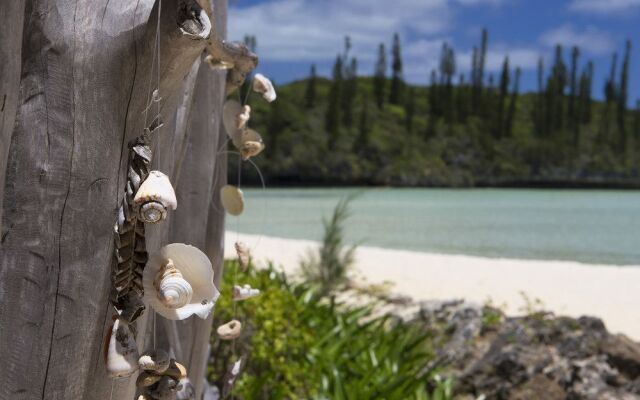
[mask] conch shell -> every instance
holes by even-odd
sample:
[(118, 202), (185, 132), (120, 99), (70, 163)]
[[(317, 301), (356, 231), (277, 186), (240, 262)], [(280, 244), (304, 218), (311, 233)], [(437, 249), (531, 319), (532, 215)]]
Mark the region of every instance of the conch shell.
[(165, 372), (169, 367), (170, 363), (170, 358), (167, 352), (161, 349), (156, 349), (142, 355), (138, 360), (138, 364), (140, 368), (144, 371), (149, 371), (157, 374), (161, 374)]
[(147, 178), (140, 186), (134, 198), (134, 206), (140, 219), (147, 223), (156, 223), (165, 219), (167, 214), (167, 209), (175, 210), (177, 207), (177, 201), (175, 193), (169, 179), (164, 173), (155, 170), (150, 172)]
[(262, 74), (259, 73), (254, 76), (253, 81), (253, 85), (252, 87), (255, 92), (261, 93), (264, 99), (269, 102), (273, 102), (277, 98), (276, 93), (273, 85), (271, 81)]
[(240, 321), (236, 320), (231, 320), (231, 321), (218, 327), (217, 332), (218, 336), (223, 340), (231, 340), (235, 339), (240, 336), (242, 325)]
[(110, 376), (115, 378), (131, 376), (138, 368), (138, 350), (134, 335), (130, 329), (128, 324), (119, 318), (114, 321), (110, 335), (108, 337), (108, 345), (106, 357), (106, 367)]
[(221, 202), (224, 209), (230, 214), (236, 216), (240, 215), (244, 209), (244, 198), (242, 190), (232, 185), (226, 185), (221, 188)]
[(235, 244), (235, 248), (238, 256), (238, 260), (241, 268), (243, 271), (246, 270), (250, 263), (250, 252), (248, 246), (242, 242), (236, 242)]
[(238, 301), (248, 299), (259, 295), (261, 290), (251, 288), (251, 286), (247, 284), (241, 286), (236, 285), (233, 289), (233, 300)]
[(182, 320), (194, 314), (205, 320), (214, 306), (219, 294), (213, 282), (214, 273), (208, 257), (197, 248), (186, 244), (174, 243), (163, 247), (149, 259), (143, 273), (144, 300), (162, 316), (172, 320)]

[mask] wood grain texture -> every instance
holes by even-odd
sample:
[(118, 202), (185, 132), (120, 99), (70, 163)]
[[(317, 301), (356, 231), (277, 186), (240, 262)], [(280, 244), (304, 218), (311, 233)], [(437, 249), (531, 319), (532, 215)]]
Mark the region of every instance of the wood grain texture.
[[(76, 0), (13, 0), (0, 3), (0, 56), (19, 57), (0, 69), (0, 90), (15, 98), (13, 113), (10, 106), (3, 109), (0, 136), (0, 176), (4, 176), (0, 252), (0, 356), (4, 362), (0, 379), (0, 399), (133, 399), (135, 378), (113, 382), (104, 371), (103, 343), (114, 312), (108, 301), (113, 254), (113, 226), (126, 179), (128, 142), (142, 132), (152, 64), (156, 22), (154, 0)], [(148, 247), (151, 252), (167, 239), (193, 244), (206, 251), (220, 269), (222, 217), (211, 213), (209, 201), (224, 174), (216, 170), (215, 155), (223, 141), (219, 129), (218, 111), (224, 95), (224, 75), (199, 68), (205, 42), (183, 36), (179, 30), (181, 7), (189, 1), (162, 0), (160, 91), (164, 99), (160, 113), (167, 122), (158, 141), (159, 168), (172, 177), (176, 152), (174, 132), (187, 147), (187, 155), (179, 173), (178, 212), (149, 236)], [(204, 322), (189, 320), (180, 334), (182, 349), (193, 383), (202, 388), (203, 362), (210, 327)], [(191, 107), (199, 112), (183, 114), (184, 133), (177, 132), (176, 111), (188, 86), (192, 85)], [(141, 347), (151, 336), (149, 322), (140, 321), (138, 336)], [(208, 174), (203, 185), (193, 177)], [(188, 230), (199, 223), (202, 227), (194, 233)], [(205, 214), (199, 214), (196, 205), (205, 207)], [(185, 76), (192, 73), (192, 84)]]

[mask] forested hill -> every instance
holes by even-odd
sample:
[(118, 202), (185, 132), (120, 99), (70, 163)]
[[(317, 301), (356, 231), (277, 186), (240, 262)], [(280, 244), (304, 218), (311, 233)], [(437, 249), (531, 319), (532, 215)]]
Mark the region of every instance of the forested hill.
[(619, 107), (614, 98), (604, 102), (596, 102), (583, 95), (557, 94), (551, 78), (547, 88), (539, 93), (517, 94), (517, 78), (509, 88), (491, 84), (479, 90), (472, 85), (454, 84), (437, 76), (429, 87), (402, 85), (395, 105), (389, 101), (393, 85), (391, 79), (351, 77), (329, 80), (314, 77), (278, 87), (278, 101), (271, 103), (252, 101), (251, 127), (262, 133), (268, 150), (256, 159), (270, 185), (339, 185), (344, 184), (414, 186), (640, 186), (638, 167), (640, 160), (640, 112)]

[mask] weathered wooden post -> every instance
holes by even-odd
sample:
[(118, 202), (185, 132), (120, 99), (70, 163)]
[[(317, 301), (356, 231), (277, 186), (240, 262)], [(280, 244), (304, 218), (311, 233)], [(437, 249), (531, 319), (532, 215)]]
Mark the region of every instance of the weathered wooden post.
[[(125, 189), (129, 142), (144, 130), (143, 110), (147, 107), (154, 64), (154, 39), (158, 33), (161, 48), (159, 90), (163, 98), (159, 112), (165, 124), (155, 140), (153, 166), (173, 179), (179, 206), (163, 224), (147, 229), (147, 249), (151, 252), (170, 241), (189, 243), (203, 250), (211, 258), (218, 281), (221, 274), (224, 218), (216, 194), (226, 178), (226, 159), (218, 154), (226, 139), (219, 126), (224, 94), (254, 66), (257, 59), (239, 46), (226, 46), (221, 40), (226, 28), (226, 0), (208, 3), (204, 0), (103, 0), (14, 0), (0, 3), (0, 201), (2, 217), (0, 243), (0, 357), (3, 361), (0, 377), (0, 399), (126, 399), (135, 397), (135, 377), (114, 381), (106, 373), (104, 362), (104, 341), (115, 311), (109, 302), (114, 249), (113, 232), (117, 209)], [(211, 320), (162, 321), (159, 317), (156, 326), (159, 345), (171, 346), (174, 353), (187, 368), (198, 397), (202, 391)], [(147, 349), (153, 332), (149, 309), (137, 323), (139, 350)], [(229, 71), (209, 69), (203, 61), (207, 50), (221, 58), (236, 59), (237, 68)], [(160, 23), (156, 16), (161, 1)]]

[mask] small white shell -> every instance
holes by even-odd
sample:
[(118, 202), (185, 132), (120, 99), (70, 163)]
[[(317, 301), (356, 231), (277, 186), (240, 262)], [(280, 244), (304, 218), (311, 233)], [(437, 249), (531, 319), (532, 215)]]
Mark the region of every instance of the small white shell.
[(244, 198), (242, 190), (232, 185), (226, 185), (221, 188), (221, 202), (224, 209), (230, 214), (236, 216), (240, 215), (244, 209)]
[(237, 116), (243, 113), (243, 107), (238, 101), (234, 100), (227, 100), (223, 107), (223, 125), (227, 134), (237, 149), (241, 146), (241, 139), (243, 130), (237, 127)]
[(166, 371), (169, 366), (170, 362), (170, 358), (167, 352), (161, 349), (156, 349), (142, 355), (138, 360), (138, 364), (140, 368), (145, 371), (151, 371), (155, 373), (161, 374)]
[(207, 55), (204, 60), (209, 66), (211, 70), (226, 70), (231, 69), (234, 67), (234, 63), (221, 60), (217, 60), (211, 55)]
[(260, 290), (251, 288), (251, 286), (247, 284), (241, 286), (236, 285), (233, 289), (233, 300), (239, 301), (247, 299), (258, 296), (260, 294)]
[(236, 320), (231, 320), (231, 321), (218, 327), (217, 329), (217, 333), (221, 340), (232, 340), (237, 338), (240, 336), (242, 325), (240, 321)]
[(250, 253), (249, 249), (247, 245), (241, 242), (236, 242), (235, 244), (235, 248), (237, 253), (240, 266), (244, 272), (249, 265), (250, 261)]
[(243, 129), (247, 126), (246, 125), (250, 118), (251, 109), (249, 105), (244, 105), (242, 108), (242, 112), (236, 115), (235, 126), (238, 129)]
[(243, 359), (241, 358), (234, 363), (233, 363), (229, 369), (226, 373), (223, 379), (223, 389), (222, 398), (226, 398), (232, 390), (238, 377), (240, 373)]
[(276, 93), (273, 85), (271, 81), (262, 74), (259, 73), (254, 76), (253, 81), (253, 89), (254, 91), (262, 94), (264, 99), (269, 102), (273, 102), (276, 98)]
[(138, 351), (134, 336), (127, 323), (118, 318), (114, 322), (110, 335), (108, 337), (109, 343), (106, 358), (106, 367), (108, 372), (111, 377), (127, 377), (132, 375), (138, 368)]
[(174, 359), (171, 359), (170, 365), (168, 369), (164, 372), (164, 375), (169, 376), (176, 380), (179, 380), (186, 377), (187, 375), (187, 370), (185, 366), (179, 363)]
[(151, 223), (156, 223), (165, 219), (168, 209), (174, 210), (178, 207), (175, 192), (168, 177), (163, 173), (159, 171), (151, 171), (148, 176), (138, 189), (134, 198), (134, 206), (139, 216), (144, 222)]
[[(203, 319), (207, 318), (219, 296), (219, 292), (213, 283), (214, 273), (210, 262), (207, 256), (197, 248), (186, 244), (174, 243), (163, 247), (149, 258), (143, 273), (144, 301), (163, 317), (173, 320), (181, 320), (189, 317), (194, 314)], [(190, 301), (177, 309), (166, 305), (159, 296), (159, 291), (156, 283), (158, 274), (171, 260), (174, 267), (179, 271), (183, 279), (192, 287), (192, 295)], [(181, 292), (174, 292), (179, 296)]]

